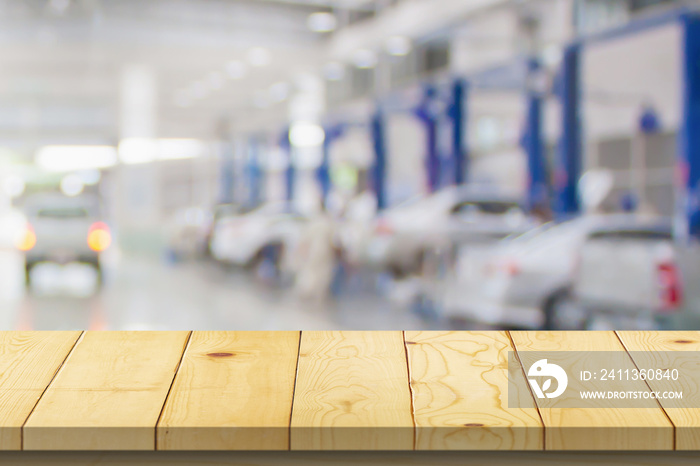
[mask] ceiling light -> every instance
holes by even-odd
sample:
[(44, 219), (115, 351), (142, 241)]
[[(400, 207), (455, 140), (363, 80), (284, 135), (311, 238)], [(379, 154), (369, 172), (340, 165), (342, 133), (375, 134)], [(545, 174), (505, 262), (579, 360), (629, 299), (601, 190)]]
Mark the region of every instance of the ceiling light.
[(375, 52), (371, 50), (365, 49), (360, 49), (355, 52), (353, 59), (355, 66), (359, 68), (364, 69), (374, 68), (377, 63), (377, 56)]
[(385, 48), (388, 54), (395, 56), (404, 56), (410, 53), (412, 48), (411, 41), (408, 37), (402, 36), (393, 36), (388, 38), (385, 44)]
[(158, 144), (157, 140), (149, 138), (125, 138), (120, 141), (118, 149), (119, 155), (119, 159), (126, 164), (134, 164), (150, 162), (156, 159), (158, 155)]
[(115, 165), (117, 161), (117, 154), (114, 146), (93, 146), (49, 145), (41, 148), (38, 152), (36, 157), (36, 161), (39, 166), (44, 169), (50, 171), (58, 172), (97, 168), (105, 168)]
[(271, 60), (270, 52), (266, 49), (261, 47), (253, 47), (248, 51), (247, 58), (250, 65), (254, 67), (261, 67), (265, 66), (269, 64)]
[(314, 32), (320, 32), (318, 33), (329, 32), (335, 30), (337, 25), (337, 20), (335, 16), (331, 13), (327, 12), (318, 12), (310, 14), (307, 20), (307, 25), (310, 30)]
[(323, 68), (323, 73), (326, 79), (330, 81), (339, 81), (343, 79), (345, 74), (345, 68), (343, 64), (338, 62), (330, 62), (325, 64)]
[(322, 127), (317, 124), (308, 122), (298, 122), (291, 125), (289, 136), (291, 145), (295, 147), (303, 148), (320, 146), (323, 142), (325, 138), (325, 133)]
[(244, 77), (247, 71), (246, 65), (241, 61), (230, 61), (226, 66), (226, 72), (229, 78), (234, 79), (240, 79)]

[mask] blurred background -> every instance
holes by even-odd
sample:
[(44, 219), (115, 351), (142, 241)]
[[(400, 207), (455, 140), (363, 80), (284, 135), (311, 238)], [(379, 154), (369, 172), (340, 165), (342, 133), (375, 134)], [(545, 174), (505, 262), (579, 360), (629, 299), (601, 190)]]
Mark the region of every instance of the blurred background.
[(226, 330), (507, 328), (601, 329), (700, 328), (700, 10), (693, 0), (1, 0), (0, 5), (0, 329), (222, 329)]

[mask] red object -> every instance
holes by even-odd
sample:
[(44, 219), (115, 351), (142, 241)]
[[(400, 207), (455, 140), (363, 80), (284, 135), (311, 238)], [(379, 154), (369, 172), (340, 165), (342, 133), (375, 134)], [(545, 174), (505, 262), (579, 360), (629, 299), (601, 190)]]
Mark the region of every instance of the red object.
[(682, 287), (680, 273), (676, 265), (670, 261), (665, 261), (657, 264), (657, 272), (661, 304), (660, 313), (668, 313), (677, 311), (681, 306), (683, 299)]

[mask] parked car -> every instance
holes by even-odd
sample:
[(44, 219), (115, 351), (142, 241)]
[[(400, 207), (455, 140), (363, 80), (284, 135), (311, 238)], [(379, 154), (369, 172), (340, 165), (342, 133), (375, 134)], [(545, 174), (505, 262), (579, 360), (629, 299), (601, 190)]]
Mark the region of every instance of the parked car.
[(454, 321), (519, 328), (574, 328), (581, 325), (565, 315), (571, 301), (570, 292), (584, 244), (591, 235), (606, 232), (612, 233), (635, 228), (640, 230), (657, 228), (658, 219), (629, 214), (585, 216), (559, 224), (547, 224), (512, 239), (507, 239), (489, 249), (471, 250), (464, 256), (458, 256), (454, 275), (449, 279), (441, 305), (445, 317)]
[(592, 232), (583, 245), (572, 289), (570, 300), (562, 303), (562, 314), (568, 317), (577, 328), (602, 329), (668, 329), (697, 328), (700, 324), (700, 261), (700, 246), (699, 242), (681, 243), (673, 240), (671, 220), (665, 220), (658, 223), (613, 231), (603, 230)]
[(221, 218), (214, 226), (210, 242), (210, 250), (213, 257), (220, 262), (239, 266), (254, 267), (264, 260), (267, 253), (273, 255), (273, 259), (278, 267), (284, 259), (284, 255), (293, 249), (301, 236), (306, 221), (305, 217), (293, 211), (290, 204), (276, 202), (266, 204), (245, 214)]
[(448, 187), (429, 196), (414, 198), (384, 212), (369, 225), (348, 254), (354, 261), (379, 269), (391, 271), (394, 275), (401, 276), (419, 271), (427, 255), (437, 248), (443, 248), (456, 242), (464, 242), (468, 238), (494, 234), (498, 235), (519, 228), (529, 228), (534, 225), (516, 198), (478, 187)]
[(71, 262), (82, 262), (93, 266), (96, 270), (99, 284), (102, 278), (101, 255), (110, 245), (112, 241), (110, 229), (100, 216), (99, 202), (95, 197), (87, 195), (75, 197), (68, 197), (56, 194), (43, 194), (27, 199), (24, 205), (27, 222), (25, 229), (18, 243), (18, 249), (24, 251), (27, 285), (31, 283), (31, 269), (40, 262), (53, 262), (63, 264)]

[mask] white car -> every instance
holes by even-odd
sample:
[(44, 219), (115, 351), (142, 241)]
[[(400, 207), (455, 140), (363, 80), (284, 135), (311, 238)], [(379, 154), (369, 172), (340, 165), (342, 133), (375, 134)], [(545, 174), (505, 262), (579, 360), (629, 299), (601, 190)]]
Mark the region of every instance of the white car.
[(515, 328), (559, 328), (574, 325), (557, 319), (558, 313), (570, 299), (569, 294), (581, 256), (582, 247), (592, 233), (604, 231), (613, 232), (635, 227), (639, 228), (657, 220), (626, 214), (614, 215), (594, 215), (582, 217), (556, 225), (549, 223), (513, 239), (507, 239), (489, 248), (469, 250), (467, 254), (458, 256), (454, 275), (450, 277), (440, 308), (449, 320)]
[(615, 231), (598, 231), (591, 234), (583, 246), (572, 289), (571, 299), (560, 307), (561, 316), (577, 328), (602, 329), (700, 329), (700, 266), (700, 245), (696, 240), (686, 243), (673, 240), (671, 219), (665, 219), (655, 224)]
[(215, 224), (210, 241), (210, 250), (213, 257), (217, 260), (224, 263), (241, 266), (254, 266), (262, 260), (267, 249), (276, 255), (274, 259), (278, 266), (283, 259), (283, 255), (294, 249), (302, 234), (306, 218), (292, 211), (288, 203), (269, 203), (242, 215), (222, 218)]
[(95, 197), (86, 195), (75, 197), (68, 197), (56, 194), (42, 194), (27, 199), (23, 207), (28, 220), (23, 236), (17, 248), (24, 252), (27, 282), (29, 284), (31, 280), (31, 269), (40, 262), (53, 262), (63, 264), (71, 262), (80, 262), (92, 265), (97, 273), (98, 285), (102, 277), (102, 270), (100, 260), (102, 253), (112, 244), (112, 237), (109, 226), (100, 218), (99, 202)]
[(388, 270), (399, 276), (418, 271), (427, 255), (434, 249), (456, 241), (465, 241), (467, 237), (473, 237), (533, 227), (532, 219), (526, 215), (523, 208), (514, 196), (509, 196), (479, 187), (451, 186), (425, 197), (414, 198), (387, 210), (367, 226), (364, 233), (348, 254), (356, 262), (379, 269)]

